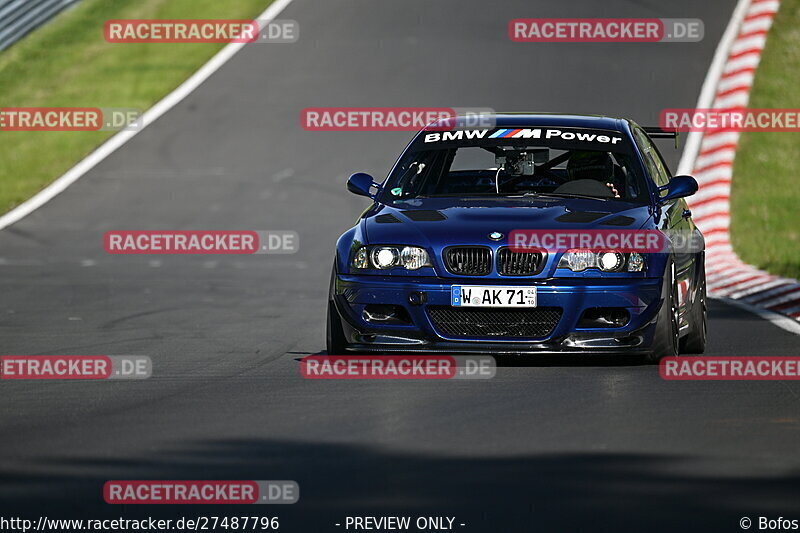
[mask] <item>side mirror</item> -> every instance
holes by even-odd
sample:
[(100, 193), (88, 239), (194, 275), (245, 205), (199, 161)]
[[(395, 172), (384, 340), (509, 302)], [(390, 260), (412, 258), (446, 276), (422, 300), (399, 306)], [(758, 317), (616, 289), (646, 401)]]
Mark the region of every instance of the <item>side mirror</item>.
[(698, 183), (692, 176), (684, 175), (672, 177), (668, 184), (659, 188), (659, 192), (663, 191), (667, 191), (666, 195), (661, 197), (659, 201), (661, 204), (674, 199), (691, 196), (696, 193), (698, 189)]
[(347, 189), (352, 193), (370, 198), (374, 198), (376, 196), (370, 192), (371, 187), (378, 186), (371, 175), (361, 172), (351, 174), (347, 182)]

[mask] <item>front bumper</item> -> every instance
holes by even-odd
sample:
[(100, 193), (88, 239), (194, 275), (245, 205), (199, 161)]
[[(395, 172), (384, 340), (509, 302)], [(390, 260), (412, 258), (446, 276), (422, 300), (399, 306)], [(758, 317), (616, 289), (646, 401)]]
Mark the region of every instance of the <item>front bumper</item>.
[[(570, 354), (574, 353), (627, 354), (647, 353), (653, 339), (656, 318), (661, 304), (662, 279), (658, 278), (614, 279), (595, 278), (532, 280), (446, 279), (434, 277), (417, 278), (364, 275), (337, 275), (332, 286), (332, 296), (341, 320), (349, 351), (388, 353), (417, 353)], [(432, 320), (429, 308), (451, 306), (451, 285), (537, 286), (537, 307), (561, 308), (561, 315), (549, 333), (541, 337), (485, 336), (449, 336)], [(630, 318), (624, 326), (609, 328), (579, 328), (579, 321), (588, 308), (626, 308)], [(366, 320), (363, 313), (366, 306), (371, 304), (402, 306), (408, 314), (409, 324), (381, 324)]]

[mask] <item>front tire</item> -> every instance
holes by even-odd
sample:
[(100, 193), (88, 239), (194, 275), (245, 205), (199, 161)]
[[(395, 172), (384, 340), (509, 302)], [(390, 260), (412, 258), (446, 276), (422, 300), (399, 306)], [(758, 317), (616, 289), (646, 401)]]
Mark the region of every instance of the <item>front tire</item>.
[(326, 333), (326, 351), (328, 355), (343, 355), (345, 352), (347, 341), (342, 324), (341, 317), (337, 309), (334, 301), (336, 273), (336, 261), (334, 261), (329, 284), (329, 297), (327, 310)]
[(697, 293), (693, 302), (692, 307), (689, 313), (689, 332), (681, 341), (680, 346), (681, 352), (696, 354), (704, 353), (707, 339), (707, 308), (706, 281), (704, 263), (700, 267)]
[(679, 315), (677, 286), (674, 282), (675, 277), (674, 264), (671, 259), (665, 268), (664, 281), (662, 287), (663, 300), (658, 315), (656, 323), (656, 330), (650, 352), (646, 355), (646, 360), (651, 363), (657, 363), (662, 357), (675, 356), (679, 355)]
[(346, 347), (346, 341), (341, 322), (341, 318), (335, 306), (334, 300), (329, 300), (327, 315), (326, 338), (326, 350), (328, 355), (344, 355)]

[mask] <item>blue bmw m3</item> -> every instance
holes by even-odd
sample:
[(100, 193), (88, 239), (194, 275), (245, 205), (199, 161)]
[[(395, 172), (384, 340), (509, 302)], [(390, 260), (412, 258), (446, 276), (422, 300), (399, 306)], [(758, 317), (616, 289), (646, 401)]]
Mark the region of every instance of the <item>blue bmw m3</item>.
[[(381, 185), (365, 172), (351, 175), (347, 189), (372, 201), (355, 225), (338, 239), (329, 292), (327, 326), (327, 354), (335, 355), (350, 353), (493, 354), (639, 354), (652, 361), (679, 353), (703, 353), (706, 341), (706, 290), (702, 236), (695, 226), (684, 198), (697, 191), (697, 182), (690, 176), (672, 176), (652, 138), (677, 135), (639, 126), (631, 120), (597, 116), (534, 114), (497, 114), (477, 127), (458, 121), (441, 121), (416, 134)], [(660, 249), (592, 245), (520, 249), (511, 240), (512, 234), (530, 230), (566, 234), (612, 235), (616, 232), (661, 232), (667, 245)], [(674, 235), (690, 236), (695, 246), (676, 246)]]

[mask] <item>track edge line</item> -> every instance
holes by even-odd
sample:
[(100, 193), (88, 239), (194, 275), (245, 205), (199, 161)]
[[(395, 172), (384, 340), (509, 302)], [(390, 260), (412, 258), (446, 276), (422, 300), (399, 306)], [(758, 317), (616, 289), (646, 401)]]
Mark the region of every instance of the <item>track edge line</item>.
[[(0, 217), (0, 231), (19, 221), (58, 195), (136, 135), (188, 96), (236, 54), (247, 43), (229, 43), (213, 56), (185, 81), (143, 113), (141, 117), (142, 126), (135, 130), (123, 130), (112, 136), (63, 174), (33, 196)], [(257, 18), (259, 23), (267, 22), (273, 19), (294, 0), (274, 0)]]

